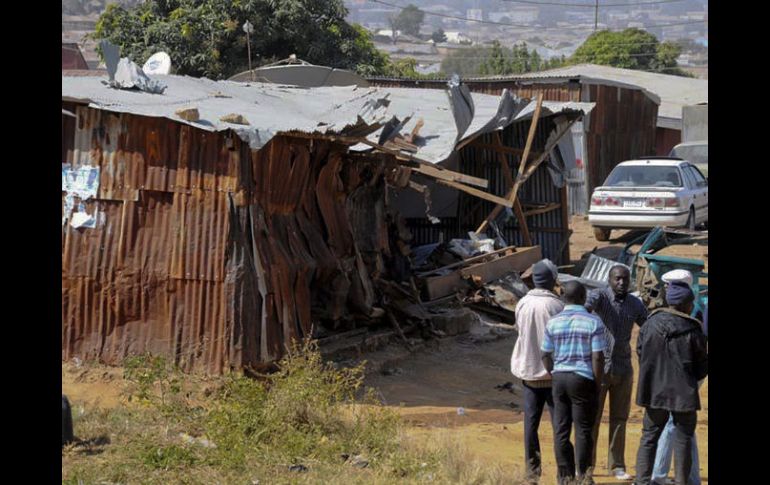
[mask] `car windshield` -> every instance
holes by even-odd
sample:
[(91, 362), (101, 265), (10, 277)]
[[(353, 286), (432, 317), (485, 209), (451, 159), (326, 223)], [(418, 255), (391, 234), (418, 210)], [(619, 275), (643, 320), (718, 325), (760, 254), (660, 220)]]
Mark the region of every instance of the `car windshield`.
[(615, 187), (632, 187), (636, 186), (653, 187), (682, 187), (682, 182), (679, 173), (676, 167), (672, 166), (626, 165), (628, 166), (618, 166), (611, 172), (604, 185)]

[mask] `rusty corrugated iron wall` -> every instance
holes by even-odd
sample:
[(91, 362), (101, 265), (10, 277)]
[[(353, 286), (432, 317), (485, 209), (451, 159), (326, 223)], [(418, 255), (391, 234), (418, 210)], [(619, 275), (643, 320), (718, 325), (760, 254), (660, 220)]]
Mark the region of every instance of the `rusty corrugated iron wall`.
[[(117, 365), (128, 355), (146, 352), (167, 356), (184, 369), (200, 369), (214, 373), (259, 366), (279, 358), (290, 340), (308, 335), (315, 321), (333, 320), (349, 312), (371, 313), (374, 297), (368, 264), (383, 266), (382, 257), (388, 255), (387, 229), (384, 225), (383, 168), (387, 161), (381, 157), (352, 161), (346, 147), (326, 141), (280, 136), (258, 151), (253, 151), (231, 132), (211, 133), (165, 119), (112, 113), (63, 102), (63, 108), (76, 113), (78, 119), (62, 114), (62, 163), (100, 166), (98, 195), (84, 203), (88, 214), (96, 214), (97, 227), (75, 229), (68, 223), (62, 224), (62, 359), (80, 357)], [(369, 217), (365, 232), (359, 226), (365, 207), (375, 207), (381, 217)]]
[[(488, 80), (470, 79), (462, 81), (471, 91), (487, 94), (500, 94), (504, 88), (522, 98), (535, 98), (541, 91), (547, 101), (580, 101), (597, 103), (592, 112), (587, 116), (586, 145), (587, 190), (589, 194), (606, 179), (612, 169), (620, 162), (642, 156), (655, 154), (656, 146), (655, 141), (658, 105), (641, 90), (605, 84), (588, 83), (566, 78), (562, 81), (541, 81), (497, 78)], [(372, 86), (446, 89), (446, 80), (422, 80), (387, 78), (367, 78)]]

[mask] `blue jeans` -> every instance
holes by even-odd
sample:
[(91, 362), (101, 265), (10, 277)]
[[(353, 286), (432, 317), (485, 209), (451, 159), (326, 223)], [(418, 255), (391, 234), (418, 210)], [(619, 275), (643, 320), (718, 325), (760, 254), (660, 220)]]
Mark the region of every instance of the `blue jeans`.
[[(672, 447), (672, 439), (675, 429), (673, 418), (671, 415), (659, 439), (657, 449), (652, 477), (653, 483), (658, 482), (662, 484), (666, 477), (671, 466), (673, 450)], [(698, 455), (697, 441), (693, 434), (692, 459), (692, 466), (690, 476), (688, 480), (688, 485), (701, 485)]]

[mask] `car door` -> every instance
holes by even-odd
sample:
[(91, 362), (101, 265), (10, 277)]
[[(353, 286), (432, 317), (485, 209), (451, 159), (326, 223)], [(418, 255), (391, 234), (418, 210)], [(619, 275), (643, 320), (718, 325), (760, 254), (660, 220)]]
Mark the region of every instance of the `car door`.
[(695, 201), (696, 213), (696, 222), (703, 222), (708, 221), (708, 182), (697, 167), (691, 164), (688, 168), (695, 181), (695, 191), (696, 197)]

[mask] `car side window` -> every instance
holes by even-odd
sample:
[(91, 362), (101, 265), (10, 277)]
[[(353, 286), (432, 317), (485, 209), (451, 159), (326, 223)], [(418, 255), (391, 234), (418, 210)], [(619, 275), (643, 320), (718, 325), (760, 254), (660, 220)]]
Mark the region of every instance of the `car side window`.
[(695, 166), (690, 166), (689, 169), (691, 170), (694, 177), (696, 181), (698, 187), (707, 187), (708, 184), (706, 179), (702, 174), (699, 169)]
[(697, 188), (697, 183), (693, 175), (690, 170), (690, 165), (686, 165), (681, 167), (685, 179), (687, 184), (688, 188), (693, 189)]

